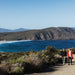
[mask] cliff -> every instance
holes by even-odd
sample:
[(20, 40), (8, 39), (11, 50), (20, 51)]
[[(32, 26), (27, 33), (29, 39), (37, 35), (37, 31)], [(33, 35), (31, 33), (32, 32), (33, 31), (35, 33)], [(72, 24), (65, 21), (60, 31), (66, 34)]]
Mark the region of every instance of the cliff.
[(75, 39), (75, 30), (71, 29), (73, 28), (63, 27), (50, 27), (52, 28), (48, 28), (39, 30), (31, 30), (27, 31), (15, 32), (1, 33), (0, 34), (0, 40), (68, 40)]

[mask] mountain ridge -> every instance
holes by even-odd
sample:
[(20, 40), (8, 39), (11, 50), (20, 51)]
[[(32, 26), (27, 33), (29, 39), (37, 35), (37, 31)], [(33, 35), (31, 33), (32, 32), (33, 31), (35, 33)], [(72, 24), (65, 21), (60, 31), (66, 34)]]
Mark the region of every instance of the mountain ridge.
[(0, 33), (0, 40), (70, 40), (75, 39), (75, 30), (71, 28), (65, 27), (52, 27), (43, 29), (35, 30), (30, 30), (26, 31), (14, 32), (4, 33)]
[(1, 33), (6, 32), (14, 32), (25, 31), (30, 30), (25, 28), (24, 28), (12, 29), (14, 30), (10, 29), (0, 28), (0, 32), (3, 32)]

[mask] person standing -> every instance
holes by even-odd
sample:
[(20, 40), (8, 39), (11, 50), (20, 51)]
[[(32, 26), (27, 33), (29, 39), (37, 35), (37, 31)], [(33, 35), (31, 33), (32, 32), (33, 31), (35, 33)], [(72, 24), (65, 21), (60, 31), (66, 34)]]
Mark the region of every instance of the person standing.
[(72, 49), (68, 49), (68, 54), (67, 55), (68, 61), (68, 65), (70, 65), (71, 64), (72, 65), (73, 53), (72, 54)]
[(63, 50), (61, 54), (62, 54), (62, 56), (63, 66), (65, 64), (67, 53), (63, 47)]

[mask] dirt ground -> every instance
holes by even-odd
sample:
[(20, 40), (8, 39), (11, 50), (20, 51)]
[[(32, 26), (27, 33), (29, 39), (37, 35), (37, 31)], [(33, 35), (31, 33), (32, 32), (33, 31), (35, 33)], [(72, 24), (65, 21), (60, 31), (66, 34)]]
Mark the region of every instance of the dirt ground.
[(40, 73), (27, 74), (30, 75), (75, 75), (75, 55), (72, 56), (74, 57), (72, 65), (68, 65), (67, 63), (64, 65), (59, 65), (51, 68), (51, 67), (44, 72)]

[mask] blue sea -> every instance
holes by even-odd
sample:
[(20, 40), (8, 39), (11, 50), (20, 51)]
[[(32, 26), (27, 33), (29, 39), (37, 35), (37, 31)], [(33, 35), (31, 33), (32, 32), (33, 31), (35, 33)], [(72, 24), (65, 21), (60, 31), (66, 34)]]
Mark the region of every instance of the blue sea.
[(10, 43), (10, 41), (2, 43), (0, 43), (0, 52), (24, 52), (32, 50), (36, 51), (45, 50), (46, 48), (46, 46), (53, 46), (58, 49), (66, 48), (64, 49), (75, 47), (75, 40), (56, 40), (42, 41), (32, 41), (28, 40), (30, 41), (13, 41), (15, 42), (11, 41)]

